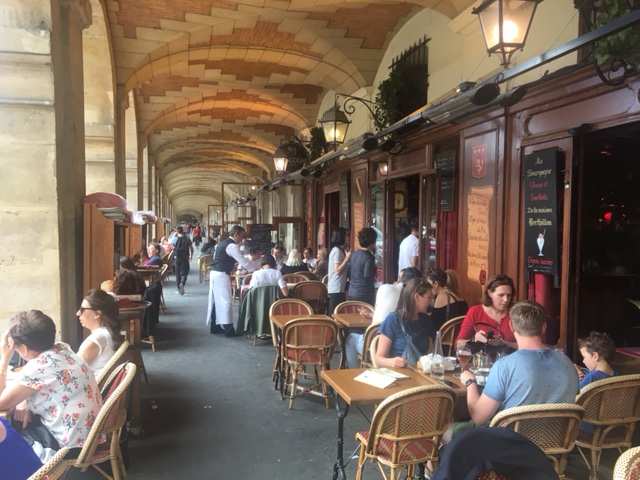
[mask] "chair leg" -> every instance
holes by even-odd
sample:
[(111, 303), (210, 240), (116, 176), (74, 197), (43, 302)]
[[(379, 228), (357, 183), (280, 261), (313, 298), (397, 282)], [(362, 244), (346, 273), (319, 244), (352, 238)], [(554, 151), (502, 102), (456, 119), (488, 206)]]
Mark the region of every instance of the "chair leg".
[(358, 460), (358, 464), (356, 474), (356, 479), (354, 480), (361, 480), (364, 467), (366, 461), (365, 452), (365, 444), (361, 442), (360, 446)]
[(295, 396), (296, 396), (297, 388), (298, 373), (298, 369), (297, 365), (292, 365), (290, 368), (292, 376), (292, 381), (290, 395), (289, 409), (292, 409)]

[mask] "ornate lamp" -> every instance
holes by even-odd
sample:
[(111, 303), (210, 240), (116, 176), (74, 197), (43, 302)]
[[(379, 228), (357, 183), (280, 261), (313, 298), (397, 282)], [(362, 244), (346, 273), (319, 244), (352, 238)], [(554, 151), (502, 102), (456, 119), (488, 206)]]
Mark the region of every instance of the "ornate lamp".
[(518, 50), (523, 49), (537, 6), (543, 0), (486, 0), (471, 13), (478, 15), (485, 40), (487, 51), (490, 55), (494, 53), (501, 56), (501, 65), (506, 67), (510, 62), (512, 55)]
[(322, 117), (319, 121), (322, 127), (327, 142), (336, 146), (343, 143), (346, 136), (346, 133), (351, 122), (346, 115), (340, 108), (337, 102), (337, 95), (336, 97), (336, 101), (334, 106), (324, 113)]
[(282, 140), (280, 145), (273, 154), (274, 166), (276, 172), (281, 176), (288, 172), (296, 170), (308, 164), (310, 159), (308, 151), (298, 138), (292, 135), (286, 139)]

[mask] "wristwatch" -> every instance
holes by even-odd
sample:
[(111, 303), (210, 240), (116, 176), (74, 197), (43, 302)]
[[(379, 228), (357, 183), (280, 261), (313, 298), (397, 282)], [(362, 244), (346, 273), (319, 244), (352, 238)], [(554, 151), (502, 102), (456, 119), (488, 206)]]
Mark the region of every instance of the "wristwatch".
[(469, 387), (472, 383), (478, 384), (477, 383), (476, 379), (469, 379), (464, 383), (465, 387)]

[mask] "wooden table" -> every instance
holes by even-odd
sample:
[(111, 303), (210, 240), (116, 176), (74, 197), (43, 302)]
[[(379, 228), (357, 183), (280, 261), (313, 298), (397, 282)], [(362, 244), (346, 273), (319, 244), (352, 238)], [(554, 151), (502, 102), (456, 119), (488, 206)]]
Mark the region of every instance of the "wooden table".
[(153, 267), (140, 267), (136, 268), (136, 272), (142, 276), (145, 281), (149, 285), (158, 278), (162, 267)]
[(372, 319), (364, 317), (358, 313), (333, 313), (332, 318), (338, 322), (340, 328), (339, 339), (341, 348), (340, 367), (342, 369), (346, 368), (346, 339), (352, 329), (361, 328), (366, 328), (372, 324)]
[[(355, 380), (355, 377), (368, 369), (355, 369), (323, 370), (320, 376), (334, 389), (336, 410), (338, 415), (338, 451), (333, 473), (333, 480), (337, 480), (338, 476), (346, 480), (344, 457), (343, 453), (344, 441), (344, 420), (348, 414), (350, 405), (363, 405), (378, 404), (390, 396), (401, 391), (418, 386), (438, 384), (442, 382), (414, 369), (391, 369), (409, 376), (410, 378), (396, 381), (392, 386), (382, 389)], [(454, 372), (447, 372), (445, 379), (450, 381), (456, 385), (455, 391), (459, 400), (463, 399), (466, 406), (466, 389), (457, 378), (453, 377)], [(344, 410), (340, 408), (339, 398), (345, 402)]]
[(144, 374), (146, 380), (146, 372), (143, 361), (141, 351), (141, 328), (144, 312), (151, 304), (151, 302), (145, 301), (139, 301), (135, 307), (119, 309), (119, 317), (123, 334), (130, 344), (129, 350), (133, 360), (137, 367), (137, 371), (131, 386), (131, 396), (130, 400), (131, 410), (131, 428), (140, 428), (141, 406), (141, 374)]
[(284, 394), (284, 382), (285, 380), (283, 376), (284, 364), (282, 360), (281, 349), (281, 336), (280, 334), (286, 324), (292, 320), (300, 318), (319, 318), (330, 319), (330, 317), (319, 314), (314, 314), (310, 315), (270, 315), (270, 320), (275, 325), (278, 330), (276, 333), (277, 337), (278, 346), (276, 350), (276, 360), (275, 362), (276, 368), (274, 380), (274, 389), (279, 390), (282, 397)]

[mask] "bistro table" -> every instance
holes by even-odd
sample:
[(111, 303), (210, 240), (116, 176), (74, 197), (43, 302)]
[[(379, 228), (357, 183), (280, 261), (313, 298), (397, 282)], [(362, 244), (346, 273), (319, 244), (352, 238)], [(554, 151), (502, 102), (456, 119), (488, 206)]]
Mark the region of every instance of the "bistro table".
[(158, 278), (161, 270), (161, 266), (148, 266), (150, 267), (144, 266), (144, 267), (140, 266), (136, 268), (136, 272), (143, 277), (148, 286), (149, 285)]
[[(406, 379), (398, 380), (388, 388), (380, 388), (363, 383), (354, 379), (367, 369), (355, 369), (323, 370), (320, 376), (334, 389), (336, 410), (338, 415), (338, 445), (337, 458), (333, 472), (333, 480), (339, 477), (346, 480), (344, 457), (343, 453), (344, 441), (344, 420), (347, 416), (351, 405), (356, 406), (378, 404), (390, 396), (401, 391), (418, 386), (446, 383), (436, 379), (415, 369), (409, 368), (405, 369), (390, 369), (410, 376)], [(459, 401), (463, 395), (466, 402), (466, 389), (459, 380), (452, 375), (456, 372), (448, 372), (444, 379), (456, 386), (454, 389)], [(341, 409), (339, 401), (341, 398), (345, 403), (344, 409)]]
[(270, 320), (278, 330), (276, 333), (277, 340), (276, 357), (275, 363), (276, 367), (274, 383), (274, 389), (278, 390), (279, 388), (282, 397), (284, 400), (284, 384), (285, 380), (283, 375), (284, 365), (281, 353), (281, 332), (286, 324), (292, 320), (302, 318), (331, 319), (328, 316), (320, 314), (303, 315), (297, 314), (291, 315), (270, 315)]
[(358, 313), (333, 313), (332, 318), (338, 322), (340, 328), (339, 339), (341, 349), (340, 366), (341, 369), (346, 368), (346, 339), (351, 329), (361, 328), (365, 328), (371, 325), (373, 319), (364, 317)]

